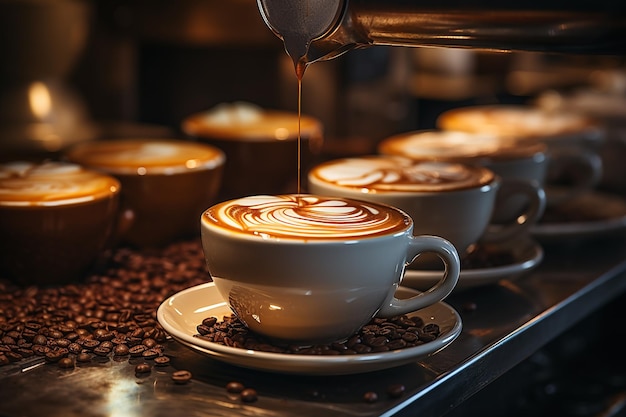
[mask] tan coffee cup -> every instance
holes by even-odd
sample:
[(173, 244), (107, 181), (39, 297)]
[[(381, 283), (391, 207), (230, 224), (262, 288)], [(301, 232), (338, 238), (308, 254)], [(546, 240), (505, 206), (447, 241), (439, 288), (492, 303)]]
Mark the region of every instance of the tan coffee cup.
[[(220, 293), (237, 316), (252, 330), (273, 339), (301, 344), (325, 343), (345, 340), (374, 317), (390, 317), (415, 311), (438, 302), (450, 294), (457, 282), (460, 269), (458, 253), (452, 244), (444, 239), (432, 236), (414, 236), (412, 220), (407, 214), (393, 207), (368, 202), (306, 194), (252, 196), (219, 203), (205, 211), (201, 219), (203, 249), (211, 276)], [(429, 290), (407, 299), (397, 299), (394, 294), (402, 279), (406, 265), (420, 254), (436, 252), (446, 266), (441, 279)]]
[(593, 118), (571, 112), (556, 112), (546, 111), (538, 107), (527, 105), (480, 105), (457, 108), (443, 112), (437, 119), (437, 127), (444, 130), (471, 132), (501, 136), (523, 143), (544, 143), (548, 146), (549, 161), (545, 187), (550, 205), (560, 204), (596, 187), (602, 178), (602, 161), (598, 153), (599, 146), (603, 142), (605, 133), (600, 124)]
[[(297, 113), (265, 109), (249, 103), (235, 102), (221, 104), (207, 111), (191, 115), (182, 122), (182, 130), (189, 136), (217, 147), (224, 151), (227, 159), (225, 166), (220, 200), (265, 193), (272, 194), (298, 191), (298, 169), (300, 164), (301, 172), (305, 172), (313, 163), (321, 151), (323, 140), (323, 127), (321, 122), (315, 118), (305, 115), (299, 120)], [(300, 144), (298, 140), (299, 131), (301, 138)]]
[(0, 276), (11, 280), (20, 285), (53, 285), (79, 281), (94, 267), (103, 251), (117, 232), (120, 191), (120, 182), (113, 177), (72, 164), (56, 162), (41, 163), (21, 162), (8, 162), (0, 165), (0, 255)]
[[(381, 141), (378, 146), (379, 153), (386, 155), (394, 155), (406, 157), (416, 161), (433, 161), (456, 162), (466, 164), (483, 166), (491, 170), (505, 180), (512, 179), (537, 183), (543, 190), (545, 183), (549, 161), (547, 146), (543, 143), (517, 142), (506, 137), (485, 133), (474, 133), (444, 130), (423, 130), (403, 133), (392, 136)], [(527, 202), (524, 197), (510, 199), (506, 205), (502, 204), (494, 214), (493, 220), (497, 223), (508, 222), (519, 217), (523, 213)]]
[(123, 242), (141, 248), (162, 246), (179, 239), (199, 236), (198, 218), (205, 209), (215, 202), (220, 186), (225, 157), (222, 151), (210, 145), (185, 140), (167, 139), (115, 139), (81, 143), (68, 149), (64, 154), (68, 160), (115, 176), (122, 184), (122, 206), (133, 213), (133, 222), (123, 237)]
[[(524, 235), (543, 213), (545, 205), (545, 196), (539, 186), (529, 182), (503, 179), (487, 168), (450, 162), (416, 162), (407, 158), (381, 155), (338, 159), (321, 163), (308, 172), (308, 183), (310, 191), (315, 194), (365, 200), (390, 205), (401, 209), (411, 216), (415, 224), (414, 233), (440, 236), (450, 241), (463, 256), (472, 245), (480, 241), (503, 241)], [(496, 225), (491, 222), (499, 204), (522, 194), (529, 201), (525, 214), (507, 224)]]

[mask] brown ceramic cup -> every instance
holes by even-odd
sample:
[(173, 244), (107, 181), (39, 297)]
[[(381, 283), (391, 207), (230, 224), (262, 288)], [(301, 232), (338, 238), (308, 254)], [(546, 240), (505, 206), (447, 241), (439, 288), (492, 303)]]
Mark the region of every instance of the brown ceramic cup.
[(188, 136), (215, 146), (223, 150), (227, 158), (224, 171), (221, 200), (259, 194), (278, 194), (288, 192), (297, 192), (301, 173), (306, 172), (320, 154), (323, 140), (323, 130), (321, 122), (315, 118), (305, 115), (298, 121), (298, 113), (264, 109), (248, 103), (237, 102), (219, 105), (207, 111), (189, 115), (182, 123), (182, 129)]
[(221, 150), (209, 145), (180, 139), (117, 139), (85, 142), (67, 149), (64, 155), (68, 160), (114, 176), (122, 183), (121, 201), (124, 208), (131, 211), (134, 217), (132, 223), (122, 238), (122, 242), (139, 248), (160, 247), (179, 239), (196, 237), (200, 234), (199, 218), (202, 212), (214, 203), (220, 187), (225, 156)]
[(49, 285), (62, 284), (81, 280), (95, 265), (117, 232), (119, 216), (120, 182), (113, 177), (72, 164), (57, 162), (38, 163), (24, 162), (8, 162), (0, 165), (0, 266), (0, 277), (9, 279), (20, 285)]

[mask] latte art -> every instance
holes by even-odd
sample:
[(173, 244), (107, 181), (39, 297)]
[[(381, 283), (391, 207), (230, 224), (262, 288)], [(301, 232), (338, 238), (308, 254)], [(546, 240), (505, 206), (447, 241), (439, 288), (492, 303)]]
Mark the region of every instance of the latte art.
[(377, 204), (331, 197), (292, 194), (273, 196), (253, 196), (220, 203), (206, 211), (203, 220), (218, 225), (227, 230), (253, 235), (266, 239), (320, 239), (372, 237), (378, 235), (404, 231), (412, 224), (410, 219), (402, 213)]
[(48, 206), (79, 203), (99, 199), (119, 192), (120, 186), (117, 180), (107, 175), (85, 169), (75, 164), (52, 162), (37, 164), (26, 162), (14, 162), (0, 165), (0, 205), (25, 206)]
[(381, 145), (381, 149), (382, 153), (389, 154), (404, 155), (412, 158), (419, 159), (444, 157), (468, 157), (491, 154), (495, 152), (499, 149), (500, 145), (496, 137), (488, 135), (473, 135), (463, 132), (441, 131), (428, 131), (415, 134), (407, 134), (395, 136), (384, 141)]
[(359, 189), (363, 192), (401, 192), (424, 191), (440, 191), (461, 189), (484, 185), (494, 180), (494, 174), (487, 169), (459, 164), (443, 162), (415, 162), (406, 158), (378, 156), (347, 158), (327, 162), (319, 165), (311, 171), (309, 176), (311, 180), (346, 188), (352, 188)]

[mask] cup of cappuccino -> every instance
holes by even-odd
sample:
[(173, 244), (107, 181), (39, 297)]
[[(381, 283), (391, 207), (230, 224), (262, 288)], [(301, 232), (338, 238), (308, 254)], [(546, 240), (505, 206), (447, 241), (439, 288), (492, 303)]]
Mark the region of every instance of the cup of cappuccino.
[[(383, 139), (378, 146), (378, 153), (385, 155), (393, 155), (406, 157), (416, 161), (434, 161), (455, 162), (486, 167), (505, 180), (513, 180), (533, 182), (544, 188), (549, 163), (547, 145), (540, 142), (531, 143), (527, 142), (517, 142), (506, 137), (485, 133), (474, 133), (458, 131), (440, 130), (423, 130), (403, 133)], [(506, 204), (502, 204), (493, 215), (493, 220), (497, 223), (508, 222), (519, 217), (523, 213), (528, 203), (524, 197), (510, 198)]]
[(547, 111), (535, 106), (525, 105), (478, 105), (452, 109), (441, 113), (437, 120), (437, 127), (444, 130), (461, 131), (475, 133), (486, 133), (505, 137), (521, 143), (543, 143), (547, 145), (549, 161), (545, 184), (549, 205), (560, 204), (570, 199), (595, 188), (602, 178), (602, 160), (598, 153), (606, 134), (598, 121), (593, 118), (572, 112), (560, 111)]
[(95, 266), (103, 251), (115, 237), (119, 223), (120, 182), (114, 177), (84, 168), (75, 164), (56, 162), (39, 163), (14, 161), (0, 164), (0, 258), (0, 277), (6, 278), (20, 285), (53, 285), (79, 281)]
[[(323, 140), (323, 127), (321, 121), (305, 114), (299, 119), (297, 113), (266, 109), (248, 102), (221, 103), (207, 111), (193, 114), (184, 119), (181, 127), (183, 132), (190, 137), (217, 147), (225, 153), (226, 159), (220, 201), (255, 194), (274, 194), (298, 191), (299, 167), (303, 173), (311, 166), (321, 152)], [(297, 138), (300, 133), (300, 144)]]
[[(332, 160), (316, 165), (308, 174), (309, 191), (316, 194), (365, 200), (397, 207), (409, 214), (414, 221), (414, 233), (440, 236), (450, 241), (463, 257), (472, 245), (480, 241), (489, 242), (504, 241), (525, 235), (541, 216), (545, 207), (545, 195), (537, 183), (503, 179), (487, 168), (475, 165), (438, 161), (414, 161), (408, 158), (383, 155), (365, 156)], [(509, 199), (523, 195), (528, 203), (525, 214), (507, 224), (493, 224), (492, 219), (499, 206)]]
[(199, 236), (198, 218), (205, 209), (214, 203), (219, 191), (225, 157), (222, 151), (210, 145), (184, 140), (159, 138), (161, 139), (121, 139), (84, 142), (71, 147), (63, 154), (68, 161), (115, 176), (122, 184), (121, 201), (123, 208), (131, 212), (133, 216), (132, 224), (122, 237), (122, 242), (139, 248), (158, 247), (171, 243), (175, 240)]
[[(304, 194), (250, 196), (218, 203), (206, 210), (201, 217), (202, 243), (209, 271), (217, 288), (235, 314), (254, 332), (276, 340), (304, 344), (324, 343), (343, 340), (353, 334), (374, 317), (390, 317), (415, 311), (438, 302), (448, 296), (457, 283), (460, 269), (458, 253), (452, 244), (443, 238), (432, 236), (414, 236), (412, 220), (407, 214), (393, 207), (364, 201)], [(401, 282), (406, 265), (424, 252), (436, 253), (446, 265), (440, 281), (429, 290), (408, 299), (399, 300), (393, 295)]]

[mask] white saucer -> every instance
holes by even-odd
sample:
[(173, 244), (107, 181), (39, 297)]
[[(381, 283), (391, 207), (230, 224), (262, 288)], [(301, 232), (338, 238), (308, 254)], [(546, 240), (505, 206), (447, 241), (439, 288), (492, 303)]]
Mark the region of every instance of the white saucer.
[[(543, 220), (531, 228), (531, 233), (539, 242), (558, 242), (575, 239), (576, 240), (611, 236), (621, 234), (626, 237), (626, 199), (618, 195), (594, 191), (580, 196), (554, 209), (547, 209)], [(577, 220), (571, 221), (554, 221), (547, 217), (551, 214), (548, 210), (552, 210), (554, 216), (562, 215), (566, 218), (572, 218)]]
[[(528, 239), (521, 239), (523, 240), (508, 243), (506, 250), (510, 252), (514, 259), (513, 263), (499, 266), (480, 268), (461, 268), (459, 279), (454, 291), (485, 285), (496, 283), (502, 279), (514, 279), (533, 269), (542, 261), (544, 254), (542, 247), (535, 241)], [(426, 290), (434, 285), (441, 277), (443, 271), (437, 270), (429, 270), (407, 269), (402, 281), (402, 285), (420, 290)], [(498, 250), (503, 250), (503, 247), (498, 247)]]
[[(416, 361), (420, 358), (428, 356), (448, 346), (462, 332), (462, 323), (459, 314), (448, 304), (440, 302), (411, 314), (421, 317), (426, 323), (433, 322), (440, 326), (441, 335), (433, 341), (414, 347), (379, 353), (331, 356), (287, 354), (273, 353), (230, 347), (208, 341), (195, 337), (197, 325), (206, 317), (214, 316), (220, 319), (232, 313), (212, 282), (186, 289), (170, 297), (161, 304), (157, 312), (158, 323), (177, 341), (192, 349), (218, 360), (243, 367), (266, 371), (295, 374), (320, 375), (334, 375), (360, 373), (389, 368)], [(405, 298), (415, 294), (415, 290), (400, 287), (395, 295), (399, 298)]]

